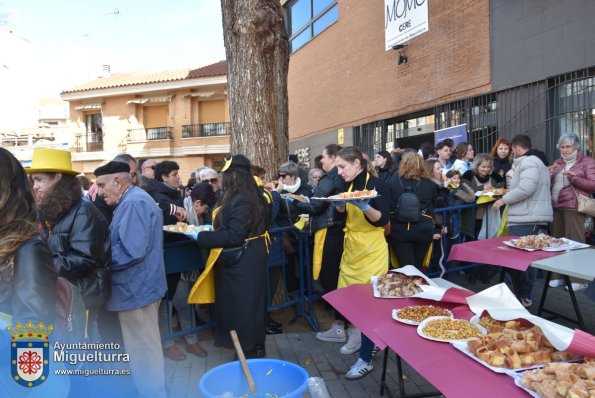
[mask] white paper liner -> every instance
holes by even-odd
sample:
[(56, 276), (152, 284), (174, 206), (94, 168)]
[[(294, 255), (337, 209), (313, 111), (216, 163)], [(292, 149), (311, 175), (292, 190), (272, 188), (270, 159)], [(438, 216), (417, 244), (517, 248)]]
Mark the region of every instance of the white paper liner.
[(531, 314), (516, 298), (506, 284), (501, 283), (472, 296), (467, 297), (467, 302), (471, 311), (477, 315), (481, 315), (485, 310), (494, 320), (505, 321), (520, 319), (525, 319), (534, 325), (539, 326), (552, 345), (559, 351), (566, 351), (571, 343), (574, 336), (574, 330), (537, 316)]

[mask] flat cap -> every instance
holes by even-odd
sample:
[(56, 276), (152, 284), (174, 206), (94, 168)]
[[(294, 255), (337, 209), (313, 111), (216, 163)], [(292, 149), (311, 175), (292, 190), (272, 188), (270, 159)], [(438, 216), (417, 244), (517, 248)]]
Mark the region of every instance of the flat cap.
[(130, 173), (130, 168), (129, 164), (121, 162), (115, 161), (111, 161), (106, 164), (95, 169), (94, 175), (98, 177), (104, 175), (119, 173)]

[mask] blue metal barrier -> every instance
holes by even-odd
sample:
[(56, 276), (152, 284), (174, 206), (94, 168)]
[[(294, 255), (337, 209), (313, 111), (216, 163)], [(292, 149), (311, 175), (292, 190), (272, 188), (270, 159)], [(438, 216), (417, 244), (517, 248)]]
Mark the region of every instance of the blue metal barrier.
[[(183, 272), (190, 273), (195, 270), (203, 271), (205, 266), (205, 259), (203, 258), (202, 249), (200, 249), (194, 240), (188, 240), (173, 242), (165, 242), (163, 251), (165, 268), (166, 274), (171, 274)], [(162, 340), (168, 340), (183, 336), (188, 334), (195, 333), (214, 327), (215, 323), (212, 321), (196, 327), (196, 317), (194, 305), (190, 305), (190, 310), (192, 314), (191, 318), (194, 326), (190, 328), (173, 333), (171, 316), (172, 310), (172, 301), (167, 301), (168, 308), (167, 315), (168, 329), (168, 333), (162, 336)]]
[(446, 273), (456, 272), (478, 267), (484, 264), (474, 263), (470, 263), (466, 265), (455, 267), (447, 267), (445, 264), (453, 244), (462, 243), (468, 241), (473, 241), (480, 231), (475, 231), (475, 217), (477, 208), (482, 207), (486, 208), (485, 216), (486, 228), (486, 236), (482, 237), (477, 236), (479, 240), (488, 238), (487, 234), (490, 229), (490, 220), (488, 207), (492, 206), (493, 202), (489, 202), (482, 204), (474, 203), (434, 209), (434, 214), (442, 216), (442, 225), (447, 226), (452, 224), (451, 222), (454, 217), (459, 217), (462, 224), (463, 214), (463, 210), (471, 209), (470, 213), (465, 214), (466, 217), (471, 217), (471, 223), (473, 227), (473, 236), (464, 236), (462, 232), (453, 238), (449, 238), (448, 233), (440, 238), (440, 242), (442, 253), (438, 263), (440, 271), (433, 271), (428, 273), (428, 277), (443, 277)]
[[(315, 331), (319, 330), (318, 322), (312, 306), (312, 277), (309, 245), (310, 235), (300, 231), (293, 227), (285, 227), (271, 229), (268, 234), (275, 235), (290, 234), (296, 240), (298, 248), (297, 256), (298, 264), (298, 272), (299, 286), (297, 291), (289, 292), (287, 285), (287, 257), (284, 250), (282, 264), (274, 265), (270, 266), (267, 275), (267, 300), (268, 312), (294, 306), (295, 314), (290, 323), (294, 323), (297, 318), (302, 317), (310, 324), (311, 328)], [(276, 285), (271, 288), (269, 281), (271, 270), (275, 268), (281, 268), (281, 286), (282, 290), (281, 295), (282, 299), (281, 303), (272, 304), (272, 300), (275, 295), (275, 291)]]
[[(283, 260), (281, 264), (272, 266), (267, 269), (267, 311), (269, 312), (293, 306), (296, 313), (290, 322), (294, 323), (297, 318), (303, 317), (315, 332), (319, 330), (318, 322), (312, 306), (313, 299), (312, 288), (312, 277), (309, 244), (310, 235), (302, 232), (293, 227), (271, 229), (268, 233), (272, 236), (282, 236), (282, 234), (291, 234), (297, 243), (297, 257), (299, 288), (294, 291), (289, 291), (287, 287), (287, 275), (286, 271), (287, 257), (283, 249)], [(182, 272), (190, 272), (194, 270), (204, 270), (205, 262), (202, 252), (194, 240), (164, 243), (164, 259), (166, 274)], [(171, 311), (171, 301), (168, 301), (168, 334), (161, 336), (164, 341), (193, 333), (197, 333), (215, 326), (214, 321), (177, 332), (172, 332)], [(281, 272), (282, 299), (280, 303), (272, 304), (272, 299), (275, 294), (276, 285), (271, 288), (269, 286), (270, 274), (275, 268), (279, 268)], [(195, 322), (194, 306), (192, 304), (193, 318)]]

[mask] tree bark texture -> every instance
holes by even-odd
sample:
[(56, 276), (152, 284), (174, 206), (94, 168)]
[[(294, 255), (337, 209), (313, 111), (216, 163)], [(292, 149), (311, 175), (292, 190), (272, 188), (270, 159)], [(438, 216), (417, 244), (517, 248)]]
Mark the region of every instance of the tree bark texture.
[(255, 164), (265, 168), (270, 177), (276, 172), (279, 165), (288, 159), (288, 114), (287, 81), (289, 58), (289, 49), (282, 8), (278, 0), (221, 0), (224, 38), (227, 62), (227, 85), (231, 124), (231, 154), (245, 154)]

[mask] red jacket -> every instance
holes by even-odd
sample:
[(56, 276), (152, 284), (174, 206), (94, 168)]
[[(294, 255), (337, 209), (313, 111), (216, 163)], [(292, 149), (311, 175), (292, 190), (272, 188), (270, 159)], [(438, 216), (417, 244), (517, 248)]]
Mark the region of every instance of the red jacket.
[[(595, 192), (595, 159), (578, 152), (576, 162), (570, 169), (576, 176), (570, 181), (571, 185), (565, 186), (560, 191), (557, 203), (552, 203), (554, 208), (558, 208), (577, 209), (577, 199), (573, 187), (577, 194), (590, 195), (590, 193)], [(556, 175), (564, 169), (565, 161), (561, 158), (555, 161), (553, 165), (558, 166), (555, 171), (551, 176), (552, 188)]]

